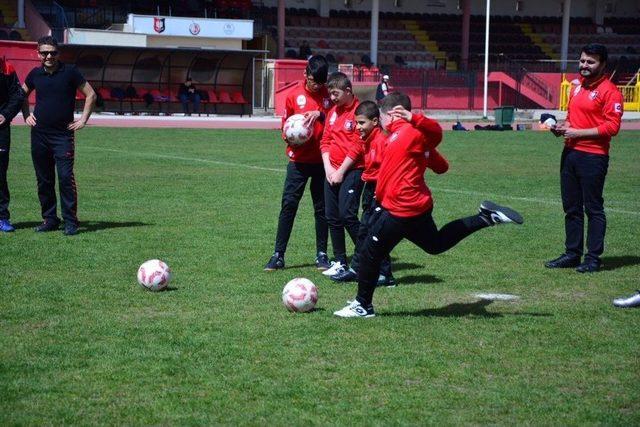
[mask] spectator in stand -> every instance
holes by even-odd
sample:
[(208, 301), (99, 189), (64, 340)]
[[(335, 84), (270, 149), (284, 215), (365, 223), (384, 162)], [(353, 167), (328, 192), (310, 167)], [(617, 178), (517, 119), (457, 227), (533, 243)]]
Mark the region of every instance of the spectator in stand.
[[(579, 61), (580, 85), (570, 92), (566, 122), (550, 128), (555, 136), (564, 138), (564, 148), (561, 159), (560, 178), (561, 195), (565, 217), (565, 252), (557, 258), (545, 263), (546, 268), (574, 268), (581, 273), (599, 271), (601, 266), (601, 256), (604, 250), (604, 240), (606, 228), (606, 218), (604, 208), (603, 192), (609, 161), (609, 150), (611, 138), (619, 132), (624, 104), (622, 94), (604, 73), (607, 59), (607, 48), (600, 44), (590, 44), (583, 47)], [(587, 232), (587, 253), (581, 264), (584, 247), (584, 217), (585, 211), (588, 219)]]
[(199, 109), (201, 97), (192, 81), (192, 77), (187, 77), (184, 83), (180, 85), (178, 96), (179, 99), (182, 104), (184, 113), (188, 116), (191, 115), (189, 111), (189, 104), (192, 103), (195, 115), (199, 113)]
[(389, 91), (389, 86), (388, 84), (389, 80), (389, 76), (387, 75), (383, 75), (382, 78), (381, 82), (378, 84), (376, 92), (376, 100), (379, 105), (383, 99), (388, 95)]
[(299, 48), (299, 58), (305, 60), (309, 58), (312, 54), (311, 48), (306, 40), (303, 40)]

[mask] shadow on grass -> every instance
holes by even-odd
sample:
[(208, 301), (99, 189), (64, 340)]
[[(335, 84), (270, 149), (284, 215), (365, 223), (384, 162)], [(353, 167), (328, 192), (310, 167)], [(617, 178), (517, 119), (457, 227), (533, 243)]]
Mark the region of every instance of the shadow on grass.
[(302, 268), (311, 267), (315, 267), (315, 263), (307, 263), (305, 264), (300, 264), (290, 265), (286, 265), (286, 268)]
[(384, 314), (386, 315), (402, 317), (408, 316), (417, 317), (455, 317), (478, 316), (488, 318), (500, 318), (506, 315), (519, 316), (544, 317), (549, 317), (553, 315), (546, 313), (491, 313), (486, 310), (487, 306), (494, 302), (488, 299), (481, 299), (472, 303), (454, 303), (440, 308), (432, 309), (426, 309), (408, 312), (399, 312)]
[(392, 270), (393, 272), (405, 270), (412, 270), (419, 269), (425, 267), (425, 265), (418, 264), (409, 262), (399, 262), (395, 263), (392, 259)]
[(399, 286), (412, 285), (430, 284), (435, 283), (441, 283), (444, 281), (436, 276), (428, 274), (423, 274), (419, 275), (410, 275), (399, 278), (397, 282)]
[[(124, 228), (148, 226), (153, 224), (138, 222), (123, 222), (101, 221), (81, 221), (79, 227), (79, 233), (94, 232), (100, 230), (116, 228)], [(33, 229), (43, 223), (41, 222), (19, 222), (13, 224), (16, 229)], [(60, 230), (63, 230), (63, 225), (61, 223)]]
[(640, 256), (609, 256), (602, 258), (602, 266), (601, 270), (605, 271), (612, 270), (628, 266), (640, 265)]

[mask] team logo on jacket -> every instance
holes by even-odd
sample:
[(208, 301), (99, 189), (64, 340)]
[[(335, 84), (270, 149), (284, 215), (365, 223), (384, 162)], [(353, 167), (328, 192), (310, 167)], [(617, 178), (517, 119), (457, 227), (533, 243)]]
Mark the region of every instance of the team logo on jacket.
[(598, 95), (598, 91), (592, 91), (589, 96), (591, 100), (597, 99), (596, 98)]
[(614, 111), (618, 113), (622, 113), (622, 105), (619, 103), (615, 103), (614, 106)]
[(329, 124), (333, 126), (334, 125), (337, 118), (337, 113), (334, 111), (329, 120)]
[(153, 26), (155, 32), (160, 33), (161, 33), (165, 31), (165, 18), (154, 17)]
[(345, 120), (344, 129), (347, 131), (353, 131), (354, 127), (354, 122), (351, 120), (347, 120), (346, 122)]
[(390, 135), (389, 140), (391, 142), (395, 141), (398, 137), (398, 133), (396, 132), (394, 132), (394, 133)]
[(303, 109), (306, 105), (307, 101), (305, 96), (301, 94), (297, 97), (296, 102), (299, 108)]

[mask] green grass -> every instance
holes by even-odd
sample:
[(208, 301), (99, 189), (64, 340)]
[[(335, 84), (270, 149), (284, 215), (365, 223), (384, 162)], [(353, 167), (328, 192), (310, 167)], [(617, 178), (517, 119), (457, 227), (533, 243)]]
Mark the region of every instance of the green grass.
[[(272, 251), (286, 161), (276, 131), (151, 130), (88, 128), (78, 134), (76, 165), (82, 233), (72, 238), (58, 233), (36, 234), (31, 229), (40, 219), (26, 128), (14, 128), (10, 174), (12, 220), (20, 229), (0, 236), (0, 425), (84, 424), (383, 425), (445, 424), (628, 425), (640, 424), (640, 375), (638, 370), (640, 311), (615, 309), (610, 300), (638, 289), (640, 220), (638, 132), (624, 132), (614, 140), (605, 194), (608, 222), (604, 272), (588, 275), (543, 269), (543, 261), (561, 254), (564, 236), (558, 174), (561, 143), (547, 134), (528, 132), (447, 133), (441, 149), (452, 165), (448, 175), (427, 177), (436, 201), (434, 216), (438, 224), (475, 212), (484, 195), (522, 211), (526, 224), (485, 229), (441, 256), (428, 256), (405, 241), (392, 253), (399, 287), (375, 292), (376, 319), (348, 321), (334, 318), (331, 313), (355, 295), (355, 285), (335, 285), (315, 271), (312, 209), (308, 193), (301, 205), (286, 258), (288, 269), (271, 274), (261, 271)], [(310, 278), (320, 287), (318, 310), (308, 314), (289, 314), (280, 303), (280, 291), (286, 282), (297, 275)], [(169, 292), (147, 293), (136, 284), (136, 268), (148, 258), (163, 258), (175, 274)], [(480, 291), (519, 294), (518, 301), (480, 301), (472, 295)]]

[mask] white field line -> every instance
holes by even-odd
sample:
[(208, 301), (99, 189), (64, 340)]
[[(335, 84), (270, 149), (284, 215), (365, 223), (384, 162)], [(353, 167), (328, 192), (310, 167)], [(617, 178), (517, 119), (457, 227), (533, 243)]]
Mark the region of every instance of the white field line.
[[(106, 148), (89, 146), (84, 146), (83, 148), (138, 156), (143, 157), (153, 157), (158, 158), (219, 165), (282, 173), (286, 173), (285, 169), (263, 167), (245, 164), (205, 159), (194, 157), (186, 157), (163, 154), (143, 152), (136, 152)], [(476, 196), (485, 198), (506, 199), (546, 205), (561, 205), (560, 201), (546, 199), (495, 194), (468, 190), (463, 190), (451, 189), (429, 186), (433, 190), (448, 193), (468, 195)], [(605, 211), (616, 213), (640, 216), (640, 211), (631, 211), (607, 207)]]

